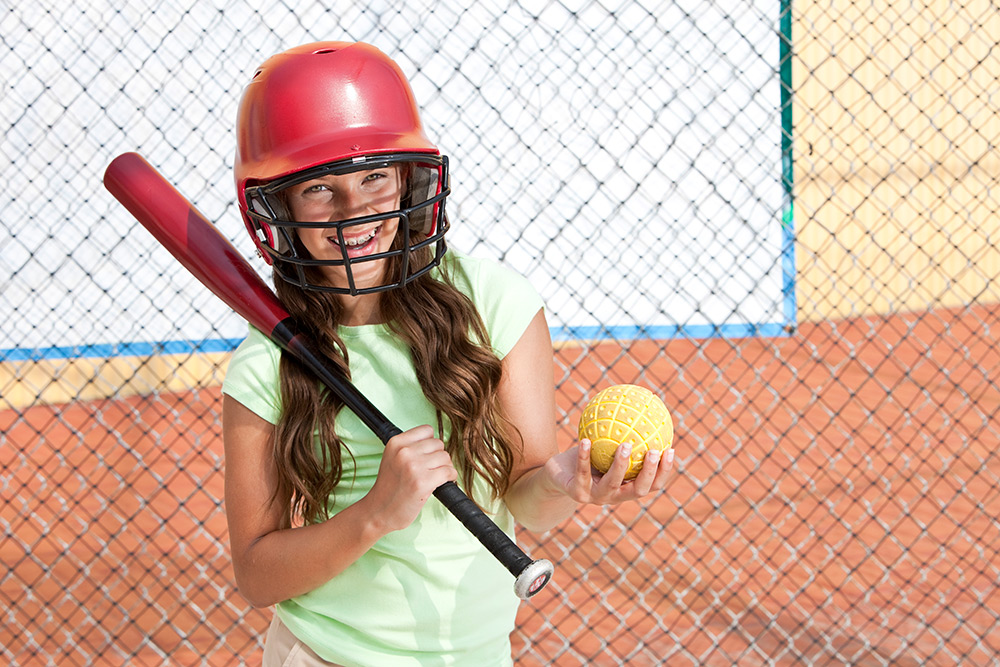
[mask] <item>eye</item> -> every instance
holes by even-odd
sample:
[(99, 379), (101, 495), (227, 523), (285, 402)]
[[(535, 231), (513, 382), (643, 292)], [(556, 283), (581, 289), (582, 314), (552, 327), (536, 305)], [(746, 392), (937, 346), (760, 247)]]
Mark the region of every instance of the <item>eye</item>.
[(314, 199), (320, 197), (329, 197), (331, 190), (327, 184), (320, 182), (309, 182), (302, 185), (297, 191), (295, 189), (290, 193), (295, 197), (307, 199)]
[(366, 173), (361, 182), (361, 187), (365, 190), (372, 193), (381, 192), (387, 189), (396, 187), (397, 180), (397, 175), (395, 171), (391, 169), (380, 169), (382, 170), (373, 171)]

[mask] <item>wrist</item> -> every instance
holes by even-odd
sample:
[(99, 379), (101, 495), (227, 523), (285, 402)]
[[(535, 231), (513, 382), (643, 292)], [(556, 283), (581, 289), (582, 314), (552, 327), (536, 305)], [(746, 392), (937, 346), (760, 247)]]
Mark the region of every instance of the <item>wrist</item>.
[(576, 510), (578, 504), (570, 495), (555, 473), (559, 467), (546, 464), (522, 475), (507, 499), (507, 504), (515, 518), (521, 526), (532, 532), (543, 532), (557, 525)]
[(348, 528), (357, 538), (357, 544), (361, 546), (363, 551), (366, 551), (380, 539), (393, 530), (385, 523), (383, 513), (371, 507), (368, 496), (364, 496), (355, 503), (343, 509), (339, 514), (352, 525)]
[(556, 499), (569, 496), (567, 489), (558, 464), (551, 459), (537, 471), (538, 475), (537, 483), (539, 492), (542, 498), (549, 499)]

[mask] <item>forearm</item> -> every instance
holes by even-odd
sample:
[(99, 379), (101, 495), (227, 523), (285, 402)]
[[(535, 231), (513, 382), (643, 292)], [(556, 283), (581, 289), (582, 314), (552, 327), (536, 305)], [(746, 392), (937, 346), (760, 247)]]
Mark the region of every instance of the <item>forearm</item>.
[(233, 553), (235, 575), (240, 593), (255, 607), (265, 607), (311, 591), (340, 574), (372, 547), (378, 539), (386, 533), (364, 508), (362, 502), (345, 509), (325, 522), (306, 526), (272, 531), (254, 540), (238, 553)]
[(544, 532), (560, 524), (575, 512), (580, 505), (551, 479), (544, 467), (538, 467), (523, 474), (512, 486), (504, 498), (506, 505), (517, 522), (531, 532)]

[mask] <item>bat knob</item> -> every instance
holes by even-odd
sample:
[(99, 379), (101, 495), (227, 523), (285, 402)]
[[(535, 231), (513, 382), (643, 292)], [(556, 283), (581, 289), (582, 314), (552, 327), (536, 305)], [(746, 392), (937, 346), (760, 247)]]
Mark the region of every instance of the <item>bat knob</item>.
[(553, 565), (550, 561), (543, 559), (533, 561), (527, 565), (515, 579), (514, 590), (518, 598), (523, 599), (527, 599), (541, 590), (551, 579), (554, 569)]

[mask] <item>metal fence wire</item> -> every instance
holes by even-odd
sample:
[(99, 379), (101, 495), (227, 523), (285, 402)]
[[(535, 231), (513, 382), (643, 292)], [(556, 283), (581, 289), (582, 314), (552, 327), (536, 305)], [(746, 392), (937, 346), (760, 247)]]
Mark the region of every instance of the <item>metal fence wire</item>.
[(250, 608), (235, 589), (224, 521), (219, 384), (245, 325), (188, 276), (101, 186), (102, 171), (119, 152), (139, 151), (249, 256), (252, 249), (235, 212), (232, 167), (236, 103), (255, 66), (274, 53), (311, 40), (367, 40), (392, 55), (411, 80), (429, 133), (452, 160), (451, 244), (467, 253), (496, 259), (526, 274), (545, 298), (555, 346), (561, 445), (571, 444), (582, 405), (598, 389), (618, 382), (646, 385), (664, 396), (675, 420), (677, 461), (668, 490), (654, 499), (612, 509), (586, 508), (548, 534), (517, 534), (528, 553), (555, 562), (556, 580), (521, 607), (512, 648), (517, 665), (983, 665), (1000, 663), (1000, 454), (1000, 306), (998, 10), (988, 1), (908, 3), (790, 0), (482, 0), (443, 4), (428, 0), (304, 3), (232, 0), (0, 2), (0, 152), (4, 187), (0, 191), (0, 441), (2, 658), (11, 665), (257, 665), (270, 612)]

